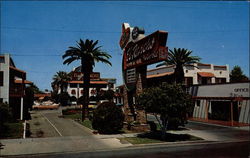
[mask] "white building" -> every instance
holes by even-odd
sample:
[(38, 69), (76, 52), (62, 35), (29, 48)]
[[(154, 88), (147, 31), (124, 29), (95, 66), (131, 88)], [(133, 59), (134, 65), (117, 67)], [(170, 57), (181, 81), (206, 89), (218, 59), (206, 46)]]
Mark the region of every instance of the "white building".
[[(210, 64), (195, 63), (195, 64), (184, 66), (184, 70), (185, 84), (188, 85), (199, 84), (206, 85), (204, 84), (219, 83), (225, 83), (229, 82), (229, 74), (230, 74), (228, 65), (222, 66), (221, 66)], [(171, 65), (169, 66), (165, 66), (153, 69), (147, 71), (147, 79), (162, 78), (171, 76), (174, 72), (175, 65)]]
[(9, 105), (12, 109), (14, 115), (22, 120), (23, 108), (23, 100), (25, 96), (25, 84), (31, 84), (32, 82), (26, 80), (26, 72), (17, 68), (16, 67), (12, 59), (9, 54), (3, 54), (5, 55), (0, 55), (0, 103), (8, 103)]
[[(99, 91), (115, 90), (116, 79), (114, 78), (101, 78), (99, 72), (92, 72), (90, 76), (90, 81), (89, 96), (96, 96)], [(69, 97), (74, 97), (77, 99), (83, 96), (83, 90), (84, 92), (83, 83), (83, 73), (80, 72), (80, 67), (76, 68), (71, 72), (71, 80), (67, 82), (67, 86), (65, 87), (64, 92), (69, 92), (67, 93), (71, 96)], [(60, 94), (60, 89), (59, 92)]]

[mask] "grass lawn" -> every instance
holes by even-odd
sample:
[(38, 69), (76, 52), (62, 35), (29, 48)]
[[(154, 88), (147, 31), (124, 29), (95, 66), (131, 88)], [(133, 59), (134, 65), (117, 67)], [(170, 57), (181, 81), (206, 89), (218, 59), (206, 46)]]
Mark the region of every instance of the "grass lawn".
[(161, 139), (161, 132), (159, 131), (155, 132), (150, 132), (142, 134), (140, 134), (136, 137), (118, 138), (122, 141), (127, 141), (131, 143), (132, 144), (141, 144), (158, 143), (169, 142), (186, 141), (191, 141), (202, 140), (201, 138), (195, 137), (191, 135), (185, 134), (178, 134), (166, 133), (166, 139), (164, 140)]
[(79, 113), (75, 113), (77, 114), (65, 115), (63, 115), (65, 119), (66, 118), (71, 118), (69, 119), (77, 120), (77, 122), (90, 129), (93, 130), (92, 126), (92, 122), (89, 120), (87, 120), (87, 119), (82, 122), (81, 120), (81, 116), (83, 116)]
[(119, 140), (124, 141), (124, 140), (132, 144), (144, 144), (157, 143), (161, 143), (164, 141), (158, 140), (147, 138), (132, 137), (127, 137), (125, 138), (118, 138)]
[(5, 126), (3, 130), (4, 131), (1, 131), (0, 139), (1, 138), (22, 138), (23, 134), (23, 126), (22, 122), (15, 122), (13, 123), (6, 123), (4, 124)]

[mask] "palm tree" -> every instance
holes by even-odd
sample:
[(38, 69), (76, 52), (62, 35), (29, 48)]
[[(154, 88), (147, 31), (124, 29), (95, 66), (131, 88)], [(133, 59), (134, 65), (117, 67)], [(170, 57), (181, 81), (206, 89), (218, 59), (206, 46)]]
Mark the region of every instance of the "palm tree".
[(82, 122), (85, 118), (85, 109), (88, 105), (89, 101), (89, 95), (90, 77), (90, 73), (93, 72), (93, 69), (95, 65), (95, 62), (102, 62), (111, 66), (112, 66), (111, 62), (108, 59), (112, 58), (109, 54), (100, 50), (101, 46), (97, 46), (99, 40), (95, 41), (86, 39), (88, 40), (83, 41), (81, 38), (79, 42), (77, 42), (77, 47), (69, 47), (69, 48), (62, 57), (64, 60), (63, 64), (68, 64), (68, 65), (74, 61), (79, 60), (81, 61), (81, 71), (84, 75), (83, 80), (84, 94), (84, 99), (82, 109)]
[(169, 50), (169, 52), (167, 60), (162, 63), (158, 65), (157, 66), (157, 67), (165, 65), (175, 65), (174, 75), (175, 83), (182, 83), (184, 79), (184, 73), (183, 66), (184, 66), (195, 63), (199, 62), (201, 58), (200, 58), (197, 56), (190, 56), (192, 52), (192, 51), (182, 48), (174, 48), (174, 50)]
[[(52, 89), (55, 89), (55, 91), (58, 91), (59, 86), (61, 90), (60, 93), (62, 94), (66, 85), (67, 81), (71, 80), (70, 79), (70, 77), (68, 73), (63, 71), (60, 71), (56, 73), (53, 77), (52, 87), (55, 87)], [(55, 88), (56, 87), (58, 88)]]

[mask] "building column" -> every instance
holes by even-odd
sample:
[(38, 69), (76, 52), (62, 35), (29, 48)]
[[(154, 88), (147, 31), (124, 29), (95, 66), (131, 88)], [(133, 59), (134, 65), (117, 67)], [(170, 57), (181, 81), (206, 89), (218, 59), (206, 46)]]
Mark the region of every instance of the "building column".
[(77, 84), (77, 99), (79, 99), (79, 84)]
[(230, 114), (231, 118), (231, 126), (233, 126), (233, 101), (231, 101), (230, 104), (230, 113), (231, 115)]
[(20, 120), (23, 120), (23, 97), (21, 97), (21, 103), (20, 116)]

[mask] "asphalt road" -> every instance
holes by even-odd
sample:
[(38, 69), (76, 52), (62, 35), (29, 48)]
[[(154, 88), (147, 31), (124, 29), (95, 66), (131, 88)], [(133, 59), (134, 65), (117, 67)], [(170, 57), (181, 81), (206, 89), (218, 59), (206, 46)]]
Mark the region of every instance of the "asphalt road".
[[(88, 157), (95, 158), (176, 158), (174, 157), (183, 158), (191, 157), (200, 158), (239, 158), (248, 158), (249, 154), (249, 141), (245, 142), (232, 142), (216, 143), (218, 142), (207, 143), (188, 145), (175, 145), (169, 146), (165, 145), (143, 146), (137, 146), (123, 149), (107, 151), (82, 152), (74, 153), (65, 153), (46, 155), (48, 154), (40, 155), (26, 155), (25, 157), (30, 158), (28, 157), (41, 158), (90, 158)], [(21, 155), (16, 157), (22, 157)]]

